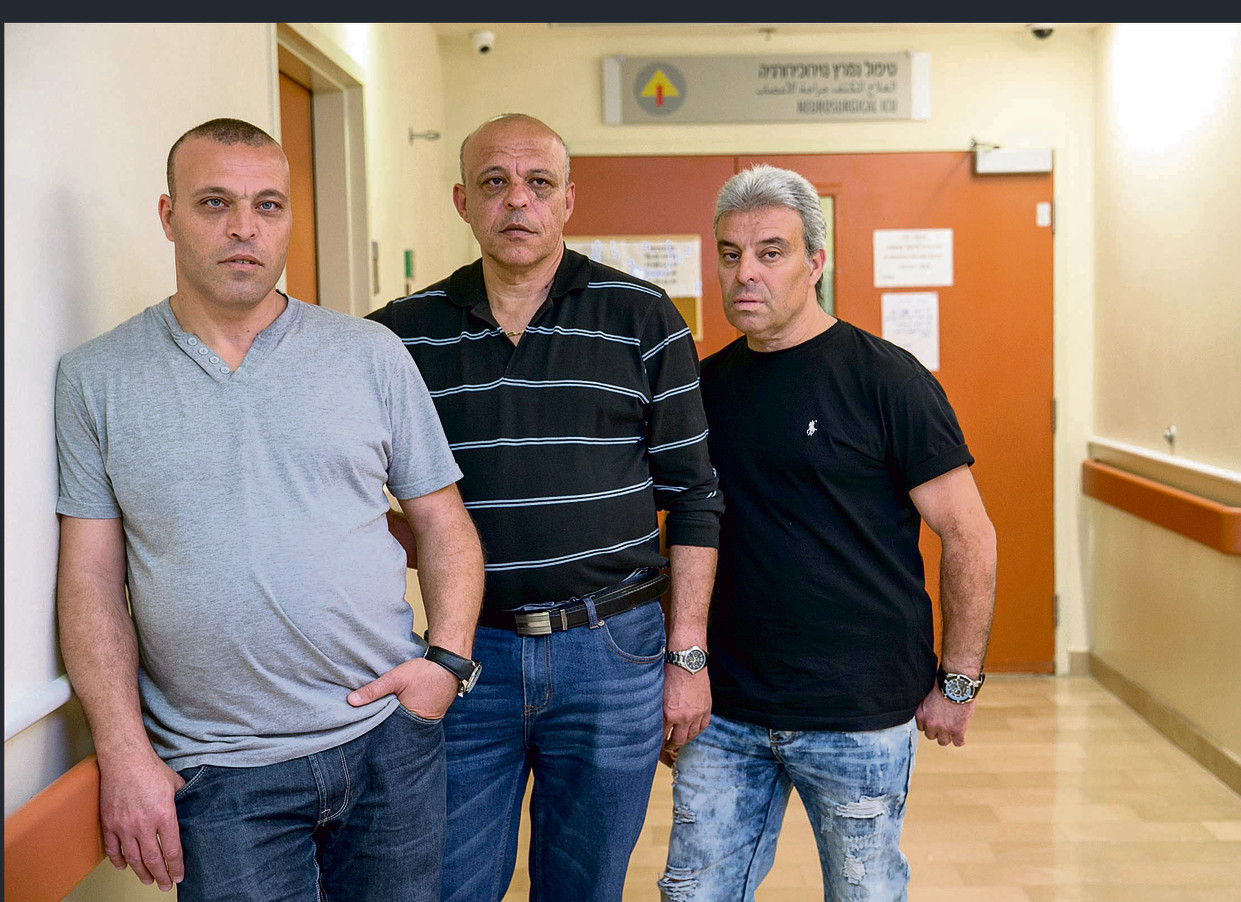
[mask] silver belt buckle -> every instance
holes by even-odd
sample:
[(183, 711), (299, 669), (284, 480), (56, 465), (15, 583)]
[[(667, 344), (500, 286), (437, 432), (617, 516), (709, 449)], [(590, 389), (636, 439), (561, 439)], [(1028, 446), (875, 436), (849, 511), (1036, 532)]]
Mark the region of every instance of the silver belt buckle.
[(543, 636), (552, 634), (550, 615), (548, 611), (539, 611), (535, 612), (518, 612), (514, 614), (516, 625), (516, 634), (524, 636)]

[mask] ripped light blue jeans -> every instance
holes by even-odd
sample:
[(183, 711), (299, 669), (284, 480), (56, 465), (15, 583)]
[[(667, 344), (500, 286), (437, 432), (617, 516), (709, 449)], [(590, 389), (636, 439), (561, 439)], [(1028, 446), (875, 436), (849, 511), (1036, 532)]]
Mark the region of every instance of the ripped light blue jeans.
[(772, 866), (787, 800), (795, 788), (808, 814), (817, 841), (826, 902), (904, 902), (910, 871), (899, 844), (917, 742), (916, 722), (874, 732), (780, 731), (712, 716), (707, 729), (681, 749), (674, 768), (673, 821), (666, 871), (658, 883), (663, 902), (752, 902), (757, 888)]

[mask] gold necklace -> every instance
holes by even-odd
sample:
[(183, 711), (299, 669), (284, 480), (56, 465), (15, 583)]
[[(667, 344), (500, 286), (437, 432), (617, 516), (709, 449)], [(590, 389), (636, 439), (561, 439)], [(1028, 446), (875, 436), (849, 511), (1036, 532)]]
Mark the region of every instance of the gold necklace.
[(522, 328), (524, 329), (509, 331), (504, 329), (504, 335), (511, 338), (514, 337), (519, 337), (524, 334), (526, 328)]

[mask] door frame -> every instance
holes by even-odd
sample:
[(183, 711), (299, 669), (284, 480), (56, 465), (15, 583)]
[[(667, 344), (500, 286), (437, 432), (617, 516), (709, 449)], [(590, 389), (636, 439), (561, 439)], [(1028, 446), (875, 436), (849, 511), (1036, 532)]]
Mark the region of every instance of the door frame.
[[(316, 239), (320, 305), (358, 316), (369, 312), (373, 293), (367, 204), (363, 110), (363, 74), (354, 63), (310, 25), (277, 22), (273, 51), (277, 71), (283, 71), (310, 88), (313, 126), (316, 209)], [(275, 121), (279, 122), (277, 97)]]

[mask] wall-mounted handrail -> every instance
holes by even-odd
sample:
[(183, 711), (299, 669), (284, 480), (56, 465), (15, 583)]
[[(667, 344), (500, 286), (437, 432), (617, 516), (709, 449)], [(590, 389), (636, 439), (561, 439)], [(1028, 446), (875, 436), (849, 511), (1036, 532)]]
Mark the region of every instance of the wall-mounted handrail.
[(72, 691), (67, 675), (62, 675), (29, 695), (11, 703), (6, 698), (5, 707), (5, 742), (20, 732), (57, 710), (69, 701)]
[(1227, 554), (1241, 556), (1241, 508), (1226, 505), (1094, 460), (1085, 460), (1082, 466), (1082, 489), (1084, 494)]
[(4, 824), (4, 897), (9, 902), (59, 902), (104, 859), (99, 812), (99, 773), (96, 756), (92, 754), (77, 764), (7, 818)]
[(1241, 486), (1241, 472), (1185, 459), (1168, 454), (1159, 453), (1139, 446), (1095, 436), (1089, 439), (1091, 458), (1103, 457), (1097, 451), (1113, 451), (1127, 457), (1141, 460), (1206, 477), (1236, 486)]

